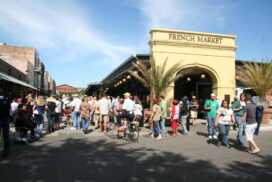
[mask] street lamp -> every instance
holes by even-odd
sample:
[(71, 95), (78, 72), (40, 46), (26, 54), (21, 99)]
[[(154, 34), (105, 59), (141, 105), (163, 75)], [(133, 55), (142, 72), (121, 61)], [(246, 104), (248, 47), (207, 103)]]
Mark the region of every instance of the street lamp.
[(131, 76), (129, 75), (128, 74), (127, 79), (131, 79)]

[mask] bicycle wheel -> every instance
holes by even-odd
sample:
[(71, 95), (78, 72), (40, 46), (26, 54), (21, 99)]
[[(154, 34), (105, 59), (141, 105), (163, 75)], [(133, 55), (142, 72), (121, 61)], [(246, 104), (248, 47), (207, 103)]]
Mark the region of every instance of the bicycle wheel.
[(117, 125), (113, 122), (111, 122), (108, 128), (108, 130), (107, 134), (109, 137), (114, 139), (117, 138), (118, 134), (119, 133), (117, 129), (118, 129)]
[(128, 141), (131, 142), (137, 142), (139, 138), (139, 131), (140, 131), (139, 127), (135, 125), (136, 124), (132, 122), (128, 124), (128, 128), (126, 136)]

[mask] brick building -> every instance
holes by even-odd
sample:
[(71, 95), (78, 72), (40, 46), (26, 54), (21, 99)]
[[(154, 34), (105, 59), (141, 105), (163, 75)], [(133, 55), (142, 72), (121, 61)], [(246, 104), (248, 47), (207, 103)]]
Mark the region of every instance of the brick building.
[[(7, 76), (10, 76), (23, 82), (22, 85), (26, 84), (30, 84), (35, 93), (44, 95), (48, 95), (56, 92), (56, 85), (55, 80), (51, 78), (49, 74), (45, 70), (45, 66), (39, 58), (38, 52), (35, 48), (25, 47), (14, 46), (10, 46), (0, 42), (0, 67), (1, 65), (0, 73), (7, 74)], [(4, 80), (1, 76), (0, 80)]]
[(83, 89), (81, 88), (72, 87), (72, 86), (65, 84), (61, 85), (60, 85), (56, 87), (57, 94), (58, 93), (68, 93), (66, 94), (71, 93), (78, 93), (82, 92)]

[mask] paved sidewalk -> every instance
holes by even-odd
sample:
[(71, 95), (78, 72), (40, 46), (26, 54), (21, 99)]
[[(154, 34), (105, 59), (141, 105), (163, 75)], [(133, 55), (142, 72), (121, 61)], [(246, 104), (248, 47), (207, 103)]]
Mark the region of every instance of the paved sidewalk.
[[(253, 181), (271, 181), (272, 173), (272, 131), (261, 131), (260, 135), (254, 138), (262, 151), (259, 155), (253, 155), (249, 154), (237, 146), (235, 141), (236, 131), (232, 131), (230, 135), (230, 142), (233, 148), (219, 147), (215, 146), (212, 140), (210, 143), (206, 135), (206, 125), (199, 121), (192, 127), (188, 136), (181, 135), (174, 137), (169, 136), (159, 141), (150, 138), (142, 134), (138, 143), (129, 143), (124, 140), (113, 139), (104, 136), (104, 134), (95, 132), (85, 135), (81, 131), (73, 130), (67, 127), (45, 136), (39, 141), (26, 145), (12, 145), (12, 154), (7, 158), (0, 157), (0, 182), (21, 182), (49, 182), (54, 181), (63, 182), (114, 181), (118, 182), (127, 181), (171, 181), (237, 181), (244, 181), (248, 182)], [(142, 133), (148, 133), (149, 129), (143, 129)]]

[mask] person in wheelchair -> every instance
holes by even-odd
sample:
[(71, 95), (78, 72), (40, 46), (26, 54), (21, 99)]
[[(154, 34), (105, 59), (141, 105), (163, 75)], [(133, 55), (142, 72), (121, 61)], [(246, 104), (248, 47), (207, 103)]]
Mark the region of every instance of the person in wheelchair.
[(24, 139), (28, 138), (28, 136), (27, 134), (30, 129), (31, 135), (30, 139), (35, 139), (35, 126), (32, 120), (31, 119), (31, 115), (29, 111), (29, 106), (26, 99), (23, 99), (21, 104), (18, 107), (16, 115), (16, 126), (15, 124), (16, 131), (20, 132), (20, 137), (18, 138)]
[[(124, 127), (126, 126), (127, 122), (128, 121), (133, 121), (134, 115), (133, 111), (135, 106), (135, 104), (130, 98), (131, 94), (127, 92), (127, 93), (124, 94), (125, 99), (122, 108), (123, 111), (122, 114), (117, 115), (117, 124), (119, 128), (123, 126)], [(128, 119), (126, 120), (124, 120), (123, 124), (121, 119)]]

